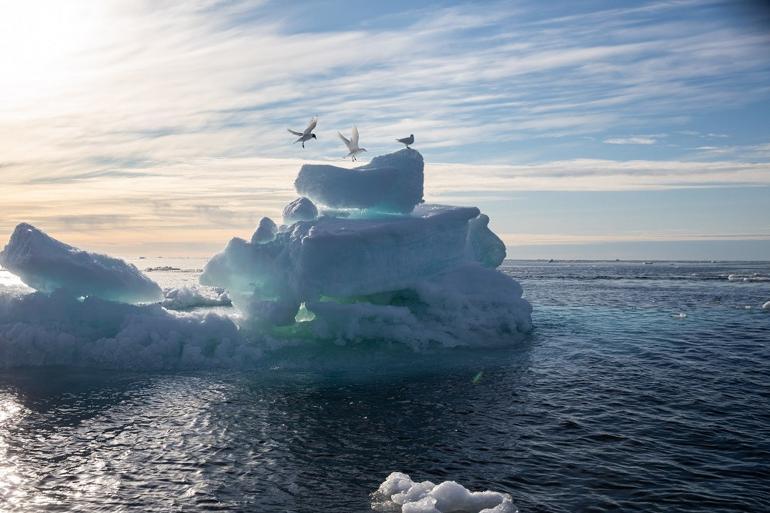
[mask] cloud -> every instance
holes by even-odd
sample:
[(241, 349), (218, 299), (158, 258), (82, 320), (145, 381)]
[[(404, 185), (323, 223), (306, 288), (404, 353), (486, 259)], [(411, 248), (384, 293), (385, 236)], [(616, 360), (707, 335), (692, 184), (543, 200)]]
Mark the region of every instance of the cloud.
[(604, 144), (627, 145), (651, 145), (656, 143), (658, 141), (654, 138), (650, 137), (632, 136), (634, 137), (630, 137), (608, 138), (603, 140)]

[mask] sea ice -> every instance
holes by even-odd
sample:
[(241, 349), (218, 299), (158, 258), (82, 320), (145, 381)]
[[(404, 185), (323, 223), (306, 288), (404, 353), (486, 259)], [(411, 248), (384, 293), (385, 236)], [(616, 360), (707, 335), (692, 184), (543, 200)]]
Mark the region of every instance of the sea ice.
[(310, 221), (315, 220), (318, 216), (318, 210), (311, 200), (305, 197), (301, 197), (289, 203), (283, 210), (282, 217), (285, 224), (289, 225), (299, 221)]
[(770, 310), (770, 301), (766, 301), (762, 306), (762, 309), (765, 310)]
[(375, 157), (369, 164), (352, 169), (348, 169), (334, 166), (309, 164), (303, 165), (295, 182), (295, 189), (299, 194), (310, 198), (319, 204), (335, 208), (358, 208), (384, 212), (407, 213), (423, 200), (423, 159), (420, 153), (412, 149), (404, 149), (391, 154)]
[(514, 506), (510, 495), (493, 491), (471, 492), (461, 485), (453, 481), (445, 481), (437, 485), (429, 481), (415, 482), (406, 474), (393, 471), (372, 495), (372, 510), (386, 512), (399, 511), (403, 513), (515, 513), (519, 510)]
[(83, 251), (63, 243), (49, 236), (40, 230), (23, 222), (17, 226), (4, 250), (0, 254), (0, 262), (6, 269), (15, 274), (27, 285), (37, 290), (48, 293), (61, 288), (74, 297), (87, 296), (130, 303), (160, 301), (163, 297), (160, 287), (141, 272), (133, 265), (109, 256)]

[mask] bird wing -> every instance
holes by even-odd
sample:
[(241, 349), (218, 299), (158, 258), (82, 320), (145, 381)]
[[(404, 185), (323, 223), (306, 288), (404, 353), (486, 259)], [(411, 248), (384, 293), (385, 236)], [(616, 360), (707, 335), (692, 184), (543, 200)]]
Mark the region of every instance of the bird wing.
[(408, 138), (399, 138), (401, 139), (396, 139), (396, 141), (401, 143), (406, 144), (408, 142)]
[(303, 135), (309, 135), (317, 125), (317, 118), (313, 117), (310, 121), (306, 129), (305, 130)]
[(352, 130), (351, 143), (356, 147), (358, 147), (359, 139), (359, 133), (357, 127), (354, 126)]
[(300, 137), (304, 135), (303, 133), (289, 129), (287, 129), (290, 133), (296, 136), (298, 136)]
[(348, 149), (351, 150), (351, 141), (339, 132), (338, 131), (338, 135), (340, 138), (345, 144)]

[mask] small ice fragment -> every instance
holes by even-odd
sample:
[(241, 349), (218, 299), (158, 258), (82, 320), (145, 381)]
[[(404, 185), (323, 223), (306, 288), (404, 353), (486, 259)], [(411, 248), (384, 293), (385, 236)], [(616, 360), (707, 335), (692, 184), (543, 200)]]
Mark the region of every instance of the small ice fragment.
[(770, 311), (770, 301), (766, 301), (762, 306), (762, 309)]
[(262, 217), (260, 221), (257, 229), (252, 236), (251, 240), (252, 244), (262, 244), (274, 240), (277, 232), (277, 225), (268, 217)]
[(311, 200), (306, 197), (300, 197), (288, 204), (283, 211), (283, 218), (284, 224), (290, 225), (300, 221), (310, 221), (315, 220), (318, 216), (318, 210)]
[(376, 511), (399, 511), (403, 513), (515, 513), (519, 510), (514, 506), (510, 494), (491, 491), (471, 492), (463, 486), (453, 481), (446, 481), (436, 485), (429, 481), (415, 482), (406, 474), (393, 471), (372, 495), (372, 509)]
[(674, 315), (674, 318), (683, 319), (687, 317), (687, 314), (682, 312), (678, 313), (679, 314)]

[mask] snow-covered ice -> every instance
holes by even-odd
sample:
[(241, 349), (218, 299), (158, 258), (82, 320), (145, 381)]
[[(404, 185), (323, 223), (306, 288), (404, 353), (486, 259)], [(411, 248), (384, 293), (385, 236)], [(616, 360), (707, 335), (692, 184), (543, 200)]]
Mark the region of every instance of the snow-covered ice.
[(392, 472), (372, 495), (372, 507), (375, 511), (390, 512), (399, 511), (403, 513), (515, 513), (519, 510), (514, 506), (510, 494), (491, 491), (471, 492), (459, 483), (452, 481), (445, 481), (437, 485), (429, 481), (415, 482), (406, 474), (399, 472)]
[(157, 301), (163, 298), (162, 291), (158, 285), (147, 277), (134, 266), (119, 259), (99, 254), (83, 251), (56, 240), (33, 226), (23, 223), (17, 226), (4, 250), (0, 254), (0, 262), (6, 269), (15, 274), (27, 285), (39, 291), (48, 292), (61, 289), (76, 297), (87, 296), (132, 303)]
[(352, 169), (342, 168), (337, 166), (308, 164), (303, 165), (295, 182), (296, 191), (301, 195), (306, 196), (319, 204), (335, 208), (348, 208), (369, 209), (383, 212), (408, 213), (418, 204), (423, 201), (423, 159), (420, 153), (411, 149), (404, 149), (394, 153), (376, 157), (368, 164)]

